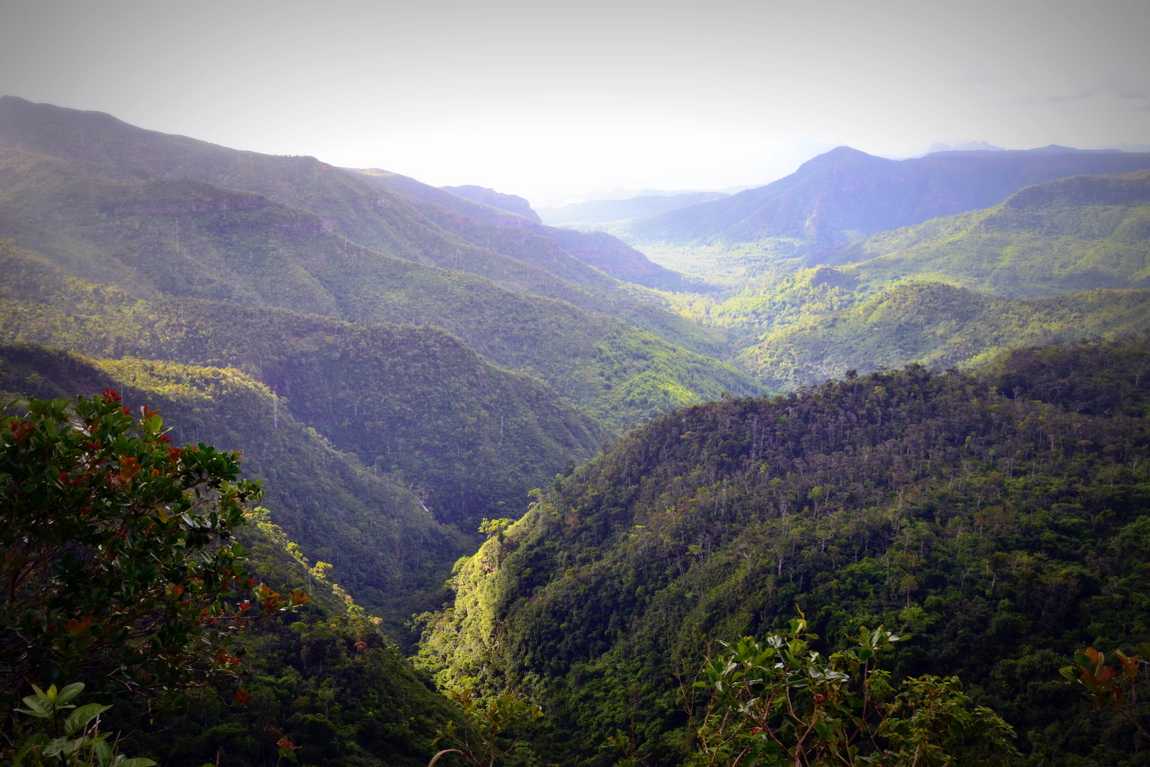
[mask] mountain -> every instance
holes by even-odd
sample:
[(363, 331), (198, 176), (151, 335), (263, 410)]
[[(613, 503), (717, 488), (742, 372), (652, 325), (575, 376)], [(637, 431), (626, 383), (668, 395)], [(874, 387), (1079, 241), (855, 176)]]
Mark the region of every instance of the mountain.
[(472, 202), (494, 208), (501, 211), (518, 215), (535, 223), (541, 223), (540, 217), (531, 207), (530, 203), (522, 197), (498, 192), (484, 187), (472, 185), (446, 186), (442, 189)]
[(662, 194), (647, 194), (621, 199), (593, 200), (540, 210), (540, 216), (544, 222), (553, 226), (593, 229), (622, 224), (667, 213), (694, 205), (724, 198), (727, 194), (720, 192), (679, 192)]
[(794, 239), (807, 245), (815, 255), (880, 231), (917, 224), (936, 217), (993, 206), (1023, 187), (1072, 175), (1122, 173), (1150, 168), (1150, 154), (1131, 154), (1108, 151), (1083, 151), (1060, 147), (1023, 151), (970, 151), (946, 152), (905, 160), (889, 160), (842, 146), (804, 163), (795, 173), (771, 184), (634, 223), (628, 237), (639, 242), (697, 243), (746, 243), (772, 238)]
[[(481, 517), (521, 506), (528, 491), (578, 459), (589, 457), (605, 437), (602, 427), (537, 380), (496, 367), (451, 336), (432, 328), (378, 324), (360, 325), (286, 311), (199, 300), (160, 298), (141, 300), (117, 288), (75, 280), (33, 255), (0, 246), (0, 267), (8, 277), (0, 291), (0, 341), (44, 344), (103, 357), (148, 357), (197, 365), (240, 368), (276, 393), (279, 407), (367, 464), (397, 475), (424, 497), (438, 519), (472, 532)], [(295, 535), (305, 545), (316, 543), (309, 535)]]
[(697, 318), (728, 329), (739, 363), (775, 390), (813, 384), (853, 369), (866, 371), (916, 362), (936, 367), (968, 364), (1003, 348), (1147, 330), (1150, 319), (1145, 303), (1150, 276), (1150, 171), (1110, 176), (1076, 176), (1026, 187), (992, 208), (935, 219), (910, 227), (880, 233), (826, 255), (835, 265), (768, 273), (722, 298), (695, 308)]
[(937, 142), (931, 145), (926, 154), (932, 154), (940, 152), (955, 151), (1004, 151), (1002, 147), (995, 146), (985, 141), (979, 140), (972, 141), (960, 142), (952, 144)]
[(849, 270), (870, 281), (914, 275), (937, 276), (1001, 295), (1036, 296), (1071, 290), (1107, 287), (1150, 287), (1150, 171), (1122, 175), (1072, 177), (1024, 188), (997, 206), (977, 212), (936, 219), (914, 227), (878, 234), (841, 253), (841, 260), (862, 262)]
[(29, 346), (0, 346), (0, 391), (35, 397), (69, 397), (115, 388), (133, 407), (145, 404), (160, 412), (173, 427), (172, 437), (177, 444), (203, 441), (223, 449), (242, 451), (247, 475), (265, 481), (265, 501), (276, 523), (303, 546), (311, 558), (333, 563), (337, 577), (370, 607), (385, 616), (389, 630), (401, 633), (407, 616), (434, 603), (440, 592), (443, 574), (468, 545), (469, 537), (437, 521), (420, 499), (400, 479), (367, 468), (351, 454), (339, 450), (295, 418), (287, 407), (279, 407), (272, 390), (236, 369), (188, 365), (135, 358), (103, 359)]
[[(0, 145), (31, 155), (42, 155), (87, 166), (88, 173), (119, 180), (196, 182), (231, 191), (252, 193), (303, 214), (310, 214), (325, 233), (344, 238), (371, 251), (401, 259), (484, 277), (507, 289), (563, 300), (597, 311), (624, 312), (647, 321), (650, 327), (675, 327), (675, 317), (652, 300), (642, 298), (572, 256), (552, 248), (535, 249), (533, 241), (511, 255), (468, 240), (466, 232), (450, 229), (452, 221), (441, 217), (432, 220), (426, 211), (363, 173), (337, 168), (310, 157), (275, 156), (235, 150), (184, 137), (164, 134), (128, 125), (107, 114), (66, 109), (7, 96), (0, 98)], [(472, 208), (494, 212), (493, 208), (471, 204)], [(451, 199), (463, 199), (442, 191)]]
[(917, 363), (938, 369), (970, 365), (1004, 349), (1093, 338), (1115, 338), (1129, 333), (1150, 332), (1150, 290), (1093, 290), (1040, 299), (1010, 300), (936, 282), (896, 282), (833, 312), (821, 315), (813, 314), (763, 334), (740, 352), (741, 363), (758, 373), (764, 384), (774, 390), (786, 390), (840, 377), (851, 370), (868, 371)]
[[(40, 253), (66, 272), (86, 280), (115, 284), (140, 297), (164, 295), (285, 308), (356, 322), (433, 325), (455, 334), (491, 361), (542, 377), (575, 403), (607, 416), (608, 425), (621, 426), (662, 408), (751, 385), (730, 367), (664, 339), (656, 332), (565, 302), (507, 289), (483, 278), (386, 256), (328, 231), (321, 218), (255, 194), (225, 189), (194, 181), (108, 177), (106, 167), (0, 148), (0, 235)], [(612, 279), (562, 251), (555, 256), (602, 281), (605, 306), (616, 306), (613, 315), (640, 321), (712, 354), (719, 345), (704, 331), (642, 299), (629, 304), (611, 299)], [(628, 348), (668, 360), (656, 375), (629, 357)], [(554, 239), (527, 238), (524, 249), (559, 248)], [(428, 186), (436, 194), (487, 215), (482, 208)], [(520, 218), (496, 213), (500, 220), (511, 219), (533, 226)], [(640, 386), (639, 374), (653, 386)]]
[(1150, 515), (1150, 347), (1145, 339), (1082, 347), (1026, 350), (998, 360), (978, 377), (958, 373), (932, 374), (919, 367), (841, 380), (785, 397), (729, 400), (682, 410), (649, 423), (594, 460), (555, 481), (528, 514), (457, 567), (454, 602), (427, 619), (420, 660), (447, 690), (527, 690), (543, 707), (551, 731), (544, 748), (561, 764), (684, 763), (704, 704), (693, 692), (707, 648), (777, 629), (801, 610), (828, 652), (877, 624), (909, 637), (892, 656), (894, 675), (958, 674), (974, 701), (991, 705), (1015, 727), (1028, 765), (1141, 764), (1130, 729), (1111, 726), (1059, 672), (1078, 647), (1143, 649), (1150, 640), (1147, 606)]
[[(469, 197), (466, 202), (454, 195), (401, 175), (377, 170), (360, 171), (375, 184), (403, 197), (416, 206), (431, 220), (476, 244), (518, 257), (548, 264), (551, 270), (581, 284), (603, 291), (608, 295), (618, 287), (605, 276), (653, 288), (681, 291), (695, 289), (697, 285), (677, 273), (656, 264), (641, 253), (617, 238), (604, 233), (575, 231), (539, 225), (485, 205), (478, 205)], [(612, 312), (629, 318), (636, 323), (664, 330), (672, 330), (669, 322), (655, 317), (650, 306), (644, 306), (641, 314), (625, 303), (609, 307)], [(573, 273), (564, 270), (572, 268), (571, 258), (579, 264)]]

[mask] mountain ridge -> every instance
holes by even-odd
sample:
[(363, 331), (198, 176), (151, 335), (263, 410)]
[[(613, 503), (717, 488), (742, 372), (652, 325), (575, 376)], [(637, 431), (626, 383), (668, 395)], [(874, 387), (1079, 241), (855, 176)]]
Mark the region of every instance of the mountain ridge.
[(1024, 150), (945, 152), (902, 160), (888, 160), (847, 147), (839, 147), (805, 162), (795, 173), (767, 185), (635, 223), (629, 230), (629, 238), (639, 242), (713, 242), (744, 243), (773, 237), (799, 239), (817, 251), (841, 245), (863, 235), (920, 223), (928, 219), (991, 206), (1025, 186), (1072, 175), (1126, 172), (1150, 168), (1150, 155), (1107, 151), (1070, 150), (1058, 147)]

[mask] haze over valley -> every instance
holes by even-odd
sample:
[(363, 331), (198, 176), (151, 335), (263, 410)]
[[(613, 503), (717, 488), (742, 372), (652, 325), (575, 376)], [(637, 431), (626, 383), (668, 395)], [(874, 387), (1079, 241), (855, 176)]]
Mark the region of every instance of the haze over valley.
[(0, 3), (0, 584), (0, 762), (31, 765), (680, 766), (1144, 765), (1150, 754), (1150, 91), (1150, 16), (1141, 4), (724, 3), (709, 12), (689, 4), (280, 4)]

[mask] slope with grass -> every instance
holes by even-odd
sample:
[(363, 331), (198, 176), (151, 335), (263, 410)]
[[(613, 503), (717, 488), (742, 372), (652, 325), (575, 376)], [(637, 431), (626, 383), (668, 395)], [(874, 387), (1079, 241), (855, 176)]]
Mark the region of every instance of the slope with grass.
[(743, 364), (759, 373), (766, 386), (776, 390), (789, 389), (841, 376), (849, 370), (869, 371), (882, 368), (896, 368), (914, 362), (939, 369), (974, 364), (1004, 349), (1093, 338), (1114, 338), (1126, 334), (1150, 331), (1150, 290), (1091, 290), (1045, 299), (1004, 299), (945, 284), (928, 282), (897, 282), (872, 294), (846, 309), (832, 314), (812, 315), (768, 333), (740, 353)]

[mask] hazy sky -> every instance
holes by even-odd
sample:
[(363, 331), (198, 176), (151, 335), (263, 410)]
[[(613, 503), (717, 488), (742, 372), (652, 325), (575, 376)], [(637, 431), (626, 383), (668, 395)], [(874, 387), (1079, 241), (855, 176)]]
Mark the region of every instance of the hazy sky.
[(309, 154), (339, 165), (385, 167), (435, 184), (477, 183), (528, 196), (539, 205), (582, 193), (624, 188), (720, 188), (768, 182), (823, 148), (845, 143), (877, 154), (908, 155), (935, 143), (979, 139), (1014, 148), (1058, 143), (1082, 146), (1150, 144), (1150, 0), (883, 2), (771, 2), (767, 0), (508, 2), (281, 0), (138, 0), (0, 0), (0, 93), (109, 113), (142, 126), (270, 153)]

